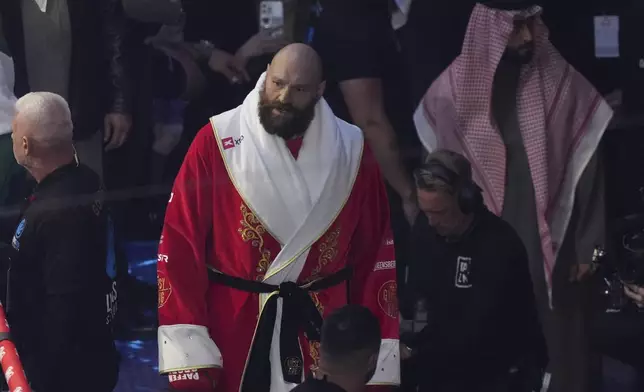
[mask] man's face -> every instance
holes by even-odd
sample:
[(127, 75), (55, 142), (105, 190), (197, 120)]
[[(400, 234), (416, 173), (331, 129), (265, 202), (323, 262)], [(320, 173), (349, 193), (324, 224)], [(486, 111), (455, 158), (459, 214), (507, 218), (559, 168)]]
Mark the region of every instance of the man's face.
[(266, 131), (270, 134), (279, 136), (287, 140), (305, 133), (314, 117), (316, 105), (320, 98), (324, 84), (287, 64), (283, 67), (273, 65), (269, 68), (264, 85), (260, 92), (259, 109), (259, 118)]
[(457, 197), (444, 191), (429, 191), (418, 189), (417, 193), (419, 208), (427, 217), (430, 225), (434, 228), (439, 235), (447, 237), (459, 234), (460, 225), (463, 221), (464, 215), (461, 211), (458, 205)]
[(534, 20), (532, 19), (528, 19), (526, 20), (516, 20), (514, 24), (514, 29), (511, 35), (505, 54), (508, 58), (521, 64), (526, 64), (530, 62), (533, 56), (534, 50), (533, 26)]

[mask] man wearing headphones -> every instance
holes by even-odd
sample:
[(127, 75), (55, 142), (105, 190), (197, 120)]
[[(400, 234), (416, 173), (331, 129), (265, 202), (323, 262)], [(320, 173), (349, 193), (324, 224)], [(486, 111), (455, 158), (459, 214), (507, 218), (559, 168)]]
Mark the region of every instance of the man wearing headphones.
[[(412, 243), (414, 261), (410, 268), (408, 300), (425, 300), (428, 316), (428, 324), (411, 342), (411, 361), (418, 375), (419, 391), (446, 392), (462, 391), (479, 392), (531, 391), (540, 380), (540, 367), (545, 349), (537, 316), (526, 251), (520, 239), (511, 226), (489, 211), (483, 203), (480, 189), (472, 180), (470, 163), (462, 155), (446, 150), (438, 150), (426, 156), (422, 165), (415, 173), (418, 201), (422, 213), (415, 222)], [(410, 354), (403, 351), (403, 358)]]

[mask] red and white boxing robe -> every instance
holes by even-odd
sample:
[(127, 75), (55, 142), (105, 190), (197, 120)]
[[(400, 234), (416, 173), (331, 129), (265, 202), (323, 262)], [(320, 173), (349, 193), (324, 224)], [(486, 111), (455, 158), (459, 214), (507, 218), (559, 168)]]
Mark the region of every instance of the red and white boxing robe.
[[(317, 109), (314, 123), (306, 134), (296, 161), (282, 139), (267, 135), (252, 114), (257, 108), (256, 100), (216, 117), (199, 132), (188, 153), (175, 183), (168, 207), (159, 252), (158, 275), (159, 303), (159, 367), (161, 373), (188, 370), (176, 377), (186, 379), (199, 376), (195, 369), (220, 368), (217, 378), (217, 390), (231, 392), (239, 390), (262, 307), (270, 295), (249, 293), (209, 282), (207, 267), (231, 276), (278, 285), (287, 280), (301, 285), (332, 274), (350, 265), (354, 271), (349, 285), (343, 284), (310, 294), (320, 313), (324, 315), (348, 302), (361, 304), (372, 310), (380, 321), (383, 335), (377, 370), (370, 385), (399, 385), (398, 311), (394, 249), (389, 224), (388, 200), (377, 164), (364, 142), (359, 129), (329, 115), (330, 110), (323, 100)], [(271, 371), (270, 392), (286, 392), (296, 385), (284, 382), (279, 350), (281, 308), (279, 305), (270, 351)], [(319, 343), (308, 341), (300, 332), (300, 345), (305, 372), (317, 363)]]

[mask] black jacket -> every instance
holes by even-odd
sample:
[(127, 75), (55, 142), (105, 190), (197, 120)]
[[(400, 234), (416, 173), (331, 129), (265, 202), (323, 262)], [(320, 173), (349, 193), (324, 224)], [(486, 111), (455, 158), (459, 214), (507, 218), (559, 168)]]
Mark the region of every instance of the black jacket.
[[(519, 237), (507, 223), (484, 208), (478, 213), (470, 230), (458, 241), (448, 242), (430, 227), (425, 216), (421, 215), (414, 226), (413, 241), (414, 261), (410, 269), (410, 296), (427, 302), (428, 324), (417, 338), (419, 372), (425, 376), (420, 378), (421, 390), (449, 391), (463, 390), (478, 391), (477, 387), (493, 384), (508, 374), (510, 369), (542, 353), (544, 346), (535, 304), (526, 251)], [(426, 381), (432, 385), (423, 385)]]
[(100, 179), (90, 168), (72, 163), (56, 170), (39, 183), (23, 213), (11, 244), (14, 250), (9, 273), (7, 312), (12, 334), (33, 390), (48, 392), (87, 390), (111, 391), (116, 383), (118, 372), (118, 360), (111, 334), (111, 322), (115, 314), (116, 291), (106, 272), (107, 244), (107, 217), (103, 207)]
[[(126, 23), (120, 0), (67, 0), (71, 24), (73, 45), (72, 49), (69, 94), (69, 102), (73, 117), (75, 140), (90, 138), (96, 131), (103, 128), (103, 121), (105, 114), (112, 112), (120, 113), (129, 112), (131, 93), (127, 90), (126, 69), (125, 60), (121, 54), (123, 48), (122, 41), (125, 33)], [(15, 93), (19, 97), (29, 92), (25, 54), (21, 6), (21, 0), (1, 0), (0, 5), (0, 15), (2, 28), (15, 64), (16, 80)]]

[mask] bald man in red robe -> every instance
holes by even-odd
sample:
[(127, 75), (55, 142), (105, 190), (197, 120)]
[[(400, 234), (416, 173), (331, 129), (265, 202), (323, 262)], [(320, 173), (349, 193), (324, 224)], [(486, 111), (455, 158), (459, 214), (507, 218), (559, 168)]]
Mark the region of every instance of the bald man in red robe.
[(282, 49), (240, 107), (213, 117), (197, 136), (177, 177), (167, 211), (159, 253), (158, 274), (159, 296), (159, 372), (169, 375), (172, 386), (177, 390), (287, 392), (303, 380), (307, 372), (316, 366), (319, 356), (319, 334), (323, 315), (350, 302), (368, 307), (381, 322), (382, 341), (377, 370), (370, 383), (381, 385), (399, 384), (398, 315), (394, 250), (389, 224), (389, 212), (383, 181), (373, 156), (365, 144), (361, 130), (335, 117), (322, 97), (324, 87), (318, 55), (306, 45), (295, 44)]

